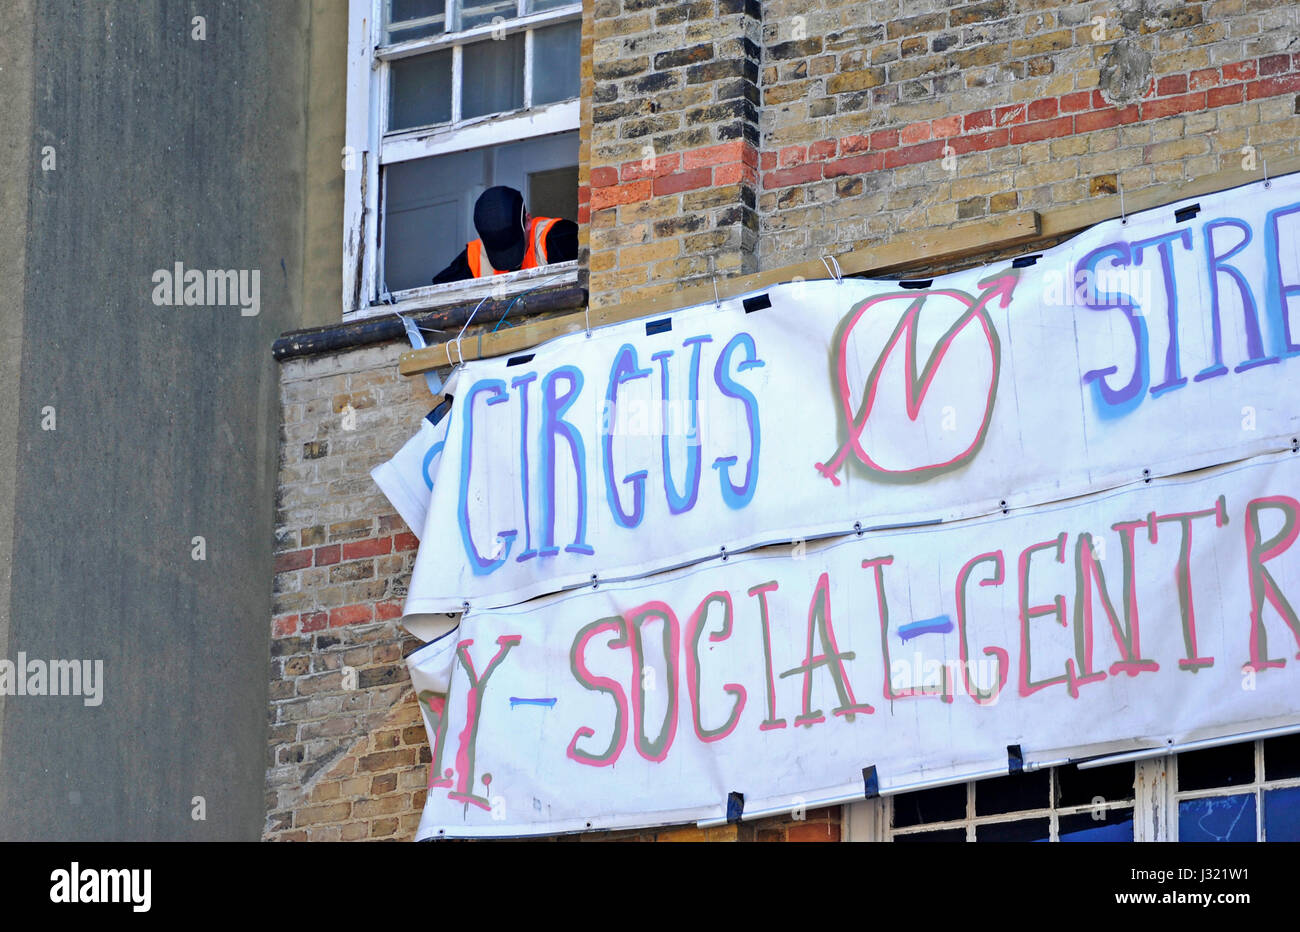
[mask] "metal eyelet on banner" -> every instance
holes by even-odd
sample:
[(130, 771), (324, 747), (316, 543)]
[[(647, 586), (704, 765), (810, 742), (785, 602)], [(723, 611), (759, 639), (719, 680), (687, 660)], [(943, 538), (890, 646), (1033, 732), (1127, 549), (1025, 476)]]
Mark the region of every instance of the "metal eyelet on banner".
[(468, 615), (470, 610), (470, 606), (467, 601), (462, 603), (462, 619)]
[(1292, 445), (1291, 449), (1293, 453), (1300, 452), (1300, 438), (1292, 438)]
[(999, 506), (1001, 510), (1004, 515), (1009, 513), (1007, 502), (1003, 500), (999, 502)]
[(843, 284), (843, 275), (837, 260), (834, 256), (825, 256), (821, 258), (828, 273), (835, 279), (837, 284)]
[(593, 589), (597, 588), (599, 584), (597, 574), (593, 573), (591, 576), (591, 585)]
[(725, 545), (720, 547), (721, 559), (725, 562), (728, 558), (728, 554)]
[(1144, 479), (1144, 483), (1151, 483), (1151, 474), (1149, 469), (1144, 468), (1142, 472)]
[(857, 536), (862, 536), (864, 532), (860, 521), (854, 523), (854, 530)]

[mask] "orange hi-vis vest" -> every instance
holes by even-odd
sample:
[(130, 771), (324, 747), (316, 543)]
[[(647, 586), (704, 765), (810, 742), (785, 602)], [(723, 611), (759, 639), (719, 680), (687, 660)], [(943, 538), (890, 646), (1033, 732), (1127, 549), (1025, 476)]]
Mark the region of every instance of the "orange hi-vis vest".
[[(520, 269), (528, 269), (548, 264), (544, 238), (559, 218), (534, 217), (530, 220), (527, 232), (528, 245)], [(485, 277), (491, 274), (504, 274), (507, 270), (496, 270), (492, 267), (481, 240), (477, 239), (467, 244), (467, 259), (473, 278)]]

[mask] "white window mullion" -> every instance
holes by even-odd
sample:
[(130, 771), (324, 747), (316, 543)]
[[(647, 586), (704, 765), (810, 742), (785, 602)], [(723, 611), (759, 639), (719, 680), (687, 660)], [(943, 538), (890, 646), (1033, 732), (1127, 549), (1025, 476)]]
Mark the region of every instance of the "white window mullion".
[(1049, 842), (1054, 843), (1059, 841), (1059, 813), (1057, 805), (1058, 795), (1058, 768), (1052, 766), (1049, 770), (1049, 813), (1048, 817), (1049, 825)]
[(885, 797), (876, 797), (855, 802), (842, 807), (842, 822), (841, 841), (846, 842), (875, 842), (883, 840), (883, 827), (887, 819)]
[(1256, 785), (1254, 790), (1256, 815), (1256, 841), (1261, 842), (1266, 841), (1266, 827), (1264, 819), (1264, 783), (1265, 779), (1264, 758), (1264, 740), (1258, 740), (1254, 742), (1255, 760), (1255, 781)]
[(452, 97), (451, 116), (451, 121), (453, 125), (460, 123), (462, 110), (461, 105), (463, 75), (462, 71), (463, 53), (463, 48), (460, 44), (453, 47), (452, 68), (452, 78), (451, 93)]
[(533, 93), (533, 73), (532, 62), (534, 51), (534, 30), (530, 29), (525, 32), (524, 50), (523, 103), (524, 109), (531, 109)]
[(976, 781), (969, 781), (967, 784), (967, 797), (966, 816), (967, 820), (966, 829), (966, 841), (969, 843), (976, 841), (976, 837), (975, 818), (976, 814), (975, 799), (975, 787)]
[[(365, 165), (364, 209), (365, 255), (361, 293), (363, 305), (373, 304), (378, 296), (379, 285), (378, 252), (377, 245), (380, 217), (379, 186), (382, 139), (388, 120), (388, 83), (390, 76), (387, 64), (372, 63), (372, 79), (370, 83), (369, 127), (370, 153)], [(384, 26), (379, 15), (375, 15), (370, 25), (370, 45), (372, 50), (380, 42)], [(381, 11), (383, 4), (381, 0), (373, 5), (377, 14)]]
[[(380, 186), (383, 133), (388, 124), (390, 65), (380, 62), (375, 69), (371, 90), (371, 120), (372, 156), (367, 160), (365, 194), (366, 259), (364, 268), (363, 299), (368, 305), (378, 299), (383, 282), (381, 266), (382, 258), (379, 248), (381, 217)], [(382, 28), (376, 23), (375, 29)]]
[(1172, 825), (1177, 813), (1172, 791), (1172, 756), (1135, 761), (1134, 842), (1164, 842), (1174, 840)]

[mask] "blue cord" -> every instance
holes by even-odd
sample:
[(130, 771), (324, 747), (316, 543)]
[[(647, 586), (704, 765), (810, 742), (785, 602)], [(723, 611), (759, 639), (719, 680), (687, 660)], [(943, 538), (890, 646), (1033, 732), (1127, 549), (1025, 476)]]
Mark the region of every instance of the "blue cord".
[(507, 306), (501, 317), (491, 332), (495, 332), (508, 314), (510, 310), (527, 292), (523, 292), (510, 302)]

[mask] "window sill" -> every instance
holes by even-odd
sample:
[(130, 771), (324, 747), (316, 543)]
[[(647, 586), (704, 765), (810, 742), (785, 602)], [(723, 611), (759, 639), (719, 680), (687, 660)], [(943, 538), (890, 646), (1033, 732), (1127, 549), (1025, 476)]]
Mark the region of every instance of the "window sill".
[(551, 264), (538, 268), (517, 271), (482, 280), (466, 280), (405, 290), (392, 295), (393, 303), (378, 303), (343, 314), (343, 322), (347, 323), (399, 313), (403, 314), (429, 310), (483, 298), (499, 299), (514, 296), (544, 285), (575, 284), (578, 277), (578, 261), (573, 260)]

